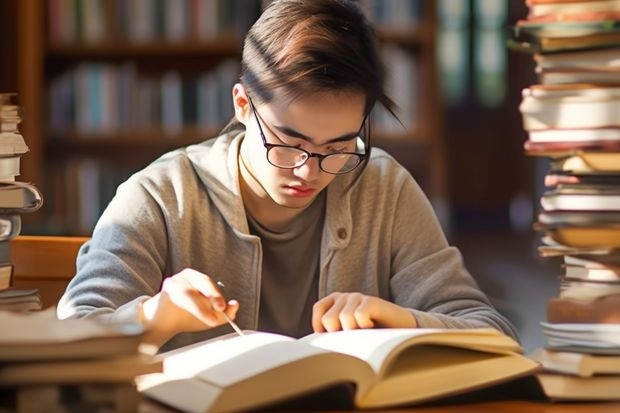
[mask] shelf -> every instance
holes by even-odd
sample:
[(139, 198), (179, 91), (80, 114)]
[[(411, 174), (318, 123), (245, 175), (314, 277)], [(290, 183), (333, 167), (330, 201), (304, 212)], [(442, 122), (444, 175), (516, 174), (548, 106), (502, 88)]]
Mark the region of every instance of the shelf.
[(104, 59), (105, 60), (114, 59), (167, 58), (176, 58), (215, 56), (239, 56), (241, 51), (241, 43), (237, 35), (221, 35), (212, 41), (207, 42), (191, 41), (176, 42), (162, 41), (143, 43), (124, 41), (112, 41), (99, 43), (57, 44), (50, 45), (46, 52), (46, 58), (54, 60), (75, 60), (73, 61)]
[(152, 160), (166, 152), (177, 148), (201, 142), (218, 134), (220, 129), (212, 128), (185, 128), (177, 133), (166, 133), (160, 129), (149, 131), (145, 130), (135, 132), (125, 131), (110, 133), (91, 133), (87, 134), (74, 131), (51, 133), (50, 138), (46, 143), (46, 150), (51, 158), (61, 159), (66, 156), (77, 155), (116, 158), (119, 162), (129, 158), (136, 160)]
[[(149, 41), (126, 40), (123, 30), (104, 30), (103, 41), (59, 43), (56, 39), (86, 39), (79, 30), (75, 36), (52, 36), (49, 17), (50, 6), (39, 0), (20, 0), (16, 9), (20, 29), (18, 47), (19, 94), (28, 117), (23, 121), (23, 132), (32, 151), (23, 163), (23, 176), (31, 181), (39, 183), (43, 192), (53, 199), (39, 215), (43, 225), (67, 234), (76, 231), (87, 234), (101, 209), (112, 196), (117, 185), (130, 175), (166, 152), (200, 142), (218, 135), (219, 128), (190, 126), (195, 123), (218, 125), (227, 121), (230, 115), (218, 98), (230, 99), (229, 81), (238, 81), (237, 71), (228, 63), (240, 61), (243, 37), (238, 23), (251, 24), (248, 7), (254, 5), (257, 14), (263, 2), (244, 2), (240, 20), (213, 33), (221, 33), (213, 40), (205, 36), (201, 40), (194, 34), (203, 32), (187, 31), (188, 36), (178, 41), (165, 40), (165, 32), (156, 31)], [(420, 4), (421, 13), (407, 26), (389, 24), (377, 27), (376, 31), (385, 56), (388, 74), (401, 79), (398, 90), (389, 92), (402, 110), (399, 116), (408, 131), (381, 115), (373, 118), (372, 144), (389, 152), (409, 170), (427, 193), (435, 198), (441, 198), (445, 193), (442, 127), (437, 81), (437, 60), (435, 54), (436, 5), (434, 0), (423, 0)], [(191, 125), (169, 134), (162, 125), (179, 124), (177, 109), (181, 109), (181, 119)], [(122, 129), (91, 133), (83, 129), (111, 126)], [(104, 188), (93, 196), (83, 188)], [(161, 101), (166, 103), (165, 113), (172, 115), (164, 119)], [(98, 208), (87, 205), (95, 200), (102, 201)], [(119, 22), (102, 19), (112, 28)], [(143, 130), (135, 130), (129, 125), (145, 125)], [(126, 3), (109, 2), (124, 9)], [(6, 22), (9, 17), (0, 16), (0, 22)], [(206, 108), (219, 108), (211, 114)], [(49, 104), (52, 92), (55, 104)]]

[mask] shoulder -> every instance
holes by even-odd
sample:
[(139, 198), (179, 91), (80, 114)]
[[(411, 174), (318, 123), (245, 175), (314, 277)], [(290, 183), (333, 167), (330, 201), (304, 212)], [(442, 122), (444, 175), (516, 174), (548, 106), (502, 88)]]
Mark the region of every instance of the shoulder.
[(230, 148), (238, 137), (234, 135), (226, 134), (200, 142), (196, 144), (171, 151), (162, 155), (130, 178), (130, 182), (149, 188), (162, 188), (168, 186), (187, 186), (193, 182), (206, 184), (205, 180), (215, 179), (214, 175), (227, 169), (226, 162)]
[(371, 152), (370, 158), (361, 177), (361, 182), (364, 186), (373, 185), (383, 188), (399, 188), (412, 185), (416, 187), (418, 186), (412, 174), (390, 154), (386, 151), (380, 148), (374, 147)]

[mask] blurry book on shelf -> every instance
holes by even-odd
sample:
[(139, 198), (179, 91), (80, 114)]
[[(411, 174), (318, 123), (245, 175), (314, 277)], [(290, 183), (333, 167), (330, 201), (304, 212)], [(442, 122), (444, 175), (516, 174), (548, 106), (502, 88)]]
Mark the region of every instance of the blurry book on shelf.
[[(24, 289), (8, 288), (0, 291), (0, 311), (26, 312), (29, 311), (41, 310), (43, 306), (40, 295), (37, 289)], [(0, 314), (0, 320), (3, 319)], [(0, 327), (3, 323), (0, 321)], [(16, 325), (15, 328), (19, 328)], [(0, 349), (2, 346), (0, 343)]]

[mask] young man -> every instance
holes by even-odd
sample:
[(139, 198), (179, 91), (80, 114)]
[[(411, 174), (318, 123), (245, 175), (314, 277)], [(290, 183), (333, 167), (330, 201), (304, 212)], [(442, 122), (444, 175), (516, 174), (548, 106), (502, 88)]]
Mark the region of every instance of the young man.
[[(344, 0), (280, 0), (272, 3), (248, 32), (244, 44), (241, 81), (231, 90), (236, 119), (222, 136), (166, 154), (122, 184), (77, 259), (78, 271), (58, 306), (59, 317), (97, 316), (113, 320), (140, 320), (147, 330), (146, 340), (155, 346), (176, 347), (228, 331), (224, 313), (242, 327), (299, 336), (315, 331), (381, 327), (492, 327), (514, 336), (514, 328), (492, 306), (466, 270), (458, 250), (448, 245), (429, 203), (409, 173), (384, 151), (372, 149), (368, 116), (376, 104), (393, 107), (384, 90), (384, 73), (373, 31), (355, 2)], [(216, 281), (226, 284), (224, 296)]]

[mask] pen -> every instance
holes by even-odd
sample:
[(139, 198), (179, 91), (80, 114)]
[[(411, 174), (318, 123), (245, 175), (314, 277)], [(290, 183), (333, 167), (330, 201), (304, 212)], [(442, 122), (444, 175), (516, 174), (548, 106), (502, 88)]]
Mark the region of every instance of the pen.
[[(245, 334), (231, 318), (223, 311), (221, 312), (226, 320), (236, 333), (241, 336), (244, 336)], [(217, 281), (216, 283), (221, 289), (225, 288), (225, 286), (222, 281)]]

